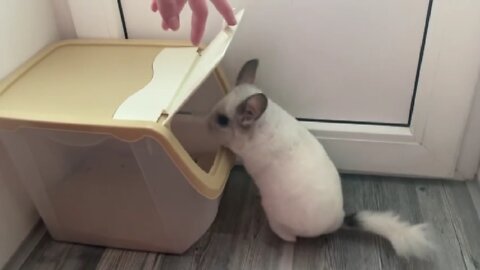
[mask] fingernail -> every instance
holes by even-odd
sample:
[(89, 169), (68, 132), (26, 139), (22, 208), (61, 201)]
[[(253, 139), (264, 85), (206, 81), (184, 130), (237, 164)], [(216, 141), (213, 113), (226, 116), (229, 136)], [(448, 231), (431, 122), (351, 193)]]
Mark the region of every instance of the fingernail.
[(169, 28), (175, 31), (178, 30), (179, 26), (179, 21), (178, 17), (173, 17), (168, 20), (168, 24)]

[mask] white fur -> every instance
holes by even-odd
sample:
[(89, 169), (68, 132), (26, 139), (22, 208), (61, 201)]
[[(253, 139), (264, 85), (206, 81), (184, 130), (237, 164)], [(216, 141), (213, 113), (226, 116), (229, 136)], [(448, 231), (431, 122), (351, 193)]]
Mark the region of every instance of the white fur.
[(427, 238), (429, 226), (426, 224), (420, 224), (412, 225), (406, 221), (401, 221), (399, 216), (391, 212), (382, 212), (362, 211), (357, 213), (358, 220), (360, 221), (362, 229), (382, 236), (389, 240), (398, 255), (406, 258), (411, 257), (425, 258), (431, 256), (434, 249), (433, 245)]
[(257, 122), (254, 132), (248, 142), (232, 143), (232, 150), (241, 157), (247, 170), (254, 180), (260, 191), (262, 198), (262, 203), (268, 218), (271, 227), (282, 239), (289, 241), (295, 241), (296, 236), (311, 237), (320, 235), (334, 231), (340, 227), (344, 217), (342, 193), (338, 172), (320, 143), (304, 128), (299, 123), (276, 104), (270, 100), (264, 115)]
[[(254, 180), (261, 193), (261, 202), (266, 214), (271, 228), (279, 237), (287, 241), (295, 241), (297, 237), (314, 237), (333, 232), (342, 227), (344, 216), (342, 191), (339, 173), (323, 147), (311, 133), (293, 117), (270, 99), (265, 111), (249, 129), (243, 129), (234, 123), (237, 106), (248, 97), (261, 91), (251, 84), (242, 84), (238, 86), (214, 107), (209, 118), (209, 127), (213, 134), (226, 146), (241, 157), (247, 170)], [(364, 211), (358, 215), (367, 230), (385, 237), (389, 240), (399, 255), (404, 256), (416, 255), (422, 258), (430, 245), (425, 236), (425, 225), (412, 225), (399, 221), (398, 217), (388, 213), (376, 213)], [(220, 113), (226, 115), (232, 120), (228, 127), (215, 126), (215, 117)]]

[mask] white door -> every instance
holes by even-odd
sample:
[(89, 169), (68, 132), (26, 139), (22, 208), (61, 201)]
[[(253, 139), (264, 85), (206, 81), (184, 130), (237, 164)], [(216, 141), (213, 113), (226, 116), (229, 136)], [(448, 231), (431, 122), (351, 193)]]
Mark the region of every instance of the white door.
[[(240, 66), (250, 58), (260, 58), (258, 83), (266, 93), (300, 120), (322, 141), (339, 168), (346, 171), (452, 178), (455, 174), (465, 128), (480, 68), (480, 2), (472, 0), (397, 0), (393, 1), (371, 0), (362, 1), (306, 0), (301, 1), (281, 0), (236, 0), (231, 2), (237, 8), (246, 8), (246, 13), (234, 42), (223, 63), (228, 76), (233, 79)], [(95, 21), (81, 9), (90, 10), (95, 5), (106, 14), (104, 36), (117, 37), (124, 34), (130, 38), (148, 38), (189, 39), (189, 11), (184, 13), (181, 20), (183, 26), (179, 32), (163, 32), (160, 16), (149, 11), (149, 0), (88, 1), (70, 0), (74, 21), (80, 36), (92, 36), (91, 30), (83, 31), (82, 24), (101, 21), (102, 15)], [(205, 41), (209, 41), (220, 28), (222, 19), (211, 9)]]

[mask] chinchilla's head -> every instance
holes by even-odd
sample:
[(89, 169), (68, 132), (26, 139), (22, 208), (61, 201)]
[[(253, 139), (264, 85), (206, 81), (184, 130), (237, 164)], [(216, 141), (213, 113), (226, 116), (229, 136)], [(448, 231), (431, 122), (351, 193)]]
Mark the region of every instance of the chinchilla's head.
[(216, 138), (221, 144), (235, 151), (236, 146), (243, 145), (254, 133), (267, 108), (269, 102), (267, 97), (254, 85), (257, 67), (258, 67), (258, 60), (254, 59), (246, 62), (238, 74), (235, 88), (218, 102), (212, 109), (207, 120), (208, 128), (212, 136)]

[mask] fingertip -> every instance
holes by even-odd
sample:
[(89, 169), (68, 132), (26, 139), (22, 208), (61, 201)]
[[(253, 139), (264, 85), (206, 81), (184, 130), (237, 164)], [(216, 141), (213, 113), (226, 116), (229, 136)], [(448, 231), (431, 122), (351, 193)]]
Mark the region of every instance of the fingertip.
[(169, 29), (168, 26), (165, 21), (162, 21), (162, 26), (163, 30), (167, 31)]
[(191, 41), (193, 45), (198, 46), (200, 43), (202, 39), (204, 33), (204, 29), (202, 28), (192, 28), (191, 35)]
[(158, 6), (156, 0), (152, 0), (151, 5), (151, 9), (153, 12), (157, 12), (158, 10)]
[(233, 17), (225, 18), (225, 19), (228, 25), (233, 26), (235, 26), (237, 24), (237, 20), (236, 20), (235, 16), (231, 16)]
[(179, 12), (177, 8), (177, 4), (176, 0), (163, 0), (161, 1), (157, 1), (158, 5), (157, 6), (161, 16), (163, 20), (164, 20), (167, 27), (173, 30), (177, 30), (179, 27), (179, 23), (178, 16)]
[(223, 17), (227, 23), (228, 25), (232, 26), (237, 24), (237, 20), (236, 20), (234, 12), (230, 4), (225, 0), (211, 0), (214, 5), (219, 12)]
[(197, 47), (199, 46), (200, 42), (201, 41), (196, 40), (192, 40), (192, 44)]
[(199, 38), (201, 37), (192, 32), (191, 37), (191, 41), (194, 46), (199, 46), (201, 38)]
[(178, 16), (173, 16), (175, 17), (171, 17), (168, 21), (168, 27), (174, 31), (178, 30), (180, 25), (180, 24)]
[(206, 23), (208, 15), (208, 8), (206, 4), (206, 2), (200, 1), (194, 2), (196, 1), (189, 1), (190, 6), (192, 10), (192, 15), (191, 28), (192, 26), (191, 35), (191, 40), (193, 44), (198, 46), (204, 34), (205, 28)]
[(193, 45), (197, 46), (200, 44), (204, 31), (204, 30), (201, 25), (193, 23), (192, 27), (191, 36), (191, 41)]
[(229, 9), (225, 9), (227, 10), (223, 13), (223, 16), (228, 25), (233, 26), (237, 24), (237, 21), (234, 13), (232, 9), (230, 7)]

